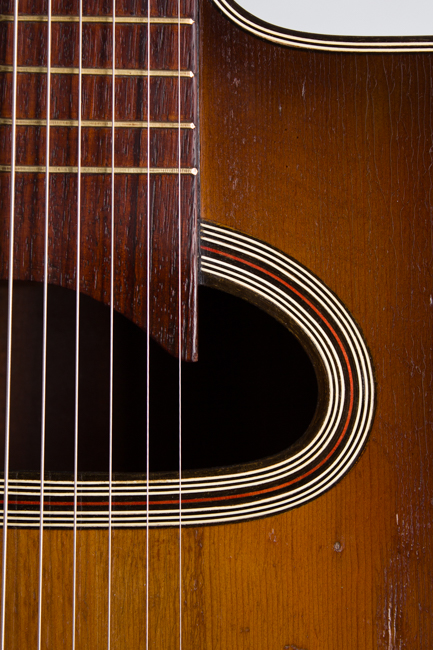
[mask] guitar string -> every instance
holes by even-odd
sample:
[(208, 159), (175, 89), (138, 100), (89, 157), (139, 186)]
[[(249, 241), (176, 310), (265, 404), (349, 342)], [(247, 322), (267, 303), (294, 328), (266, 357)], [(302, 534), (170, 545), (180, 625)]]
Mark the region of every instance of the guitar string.
[(150, 130), (151, 126), (150, 119), (150, 52), (151, 54), (150, 41), (151, 35), (150, 24), (151, 0), (148, 0), (147, 7), (148, 16), (147, 29), (147, 69), (148, 73), (147, 80), (147, 204), (146, 208), (147, 214), (146, 239), (147, 266), (146, 269), (146, 555), (145, 578), (146, 586), (145, 607), (146, 629), (145, 648), (149, 650), (149, 570), (150, 562), (149, 553), (150, 549), (149, 542), (149, 524), (150, 480), (149, 476), (150, 468), (150, 271), (151, 267), (150, 254), (150, 237), (151, 233), (150, 212), (150, 141)]
[(76, 297), (75, 334), (75, 382), (74, 411), (74, 501), (73, 524), (73, 572), (72, 637), (72, 650), (75, 650), (76, 634), (76, 607), (77, 575), (77, 513), (78, 491), (78, 428), (79, 406), (79, 360), (80, 338), (80, 277), (81, 255), (81, 182), (82, 118), (82, 36), (83, 14), (83, 0), (79, 1), (79, 41), (78, 98), (78, 127), (77, 168), (77, 234), (76, 267)]
[(178, 220), (178, 416), (179, 438), (178, 442), (179, 450), (179, 650), (182, 650), (182, 484), (181, 480), (182, 464), (182, 372), (181, 366), (182, 352), (182, 306), (181, 247), (182, 243), (181, 232), (181, 30), (181, 24), (180, 20), (181, 8), (181, 2), (178, 0), (178, 111)]
[[(79, 33), (79, 70), (78, 149), (77, 214), (77, 279), (76, 302), (75, 412), (74, 461), (74, 566), (73, 589), (73, 622), (72, 645), (75, 649), (76, 594), (77, 540), (78, 436), (78, 384), (79, 350), (79, 301), (81, 178), (81, 125), (82, 25), (82, 0), (80, 0)], [(41, 643), (42, 564), (43, 542), (43, 516), (45, 441), (45, 419), (47, 323), (47, 272), (49, 193), (49, 130), (51, 35), (51, 6), (49, 2), (48, 17), (47, 110), (46, 161), (45, 267), (44, 274), (44, 310), (43, 393), (41, 443), (41, 503), (40, 526), (40, 565), (38, 619), (38, 648)], [(113, 368), (113, 309), (114, 287), (114, 132), (115, 66), (114, 50), (115, 32), (115, 8), (113, 8), (113, 77), (112, 162), (112, 196), (111, 279), (110, 357), (110, 465), (109, 488), (109, 587), (111, 583), (111, 526), (112, 428)], [(179, 170), (178, 174), (179, 194), (179, 287), (179, 429), (179, 484), (181, 481), (181, 354), (182, 350), (181, 335), (181, 175), (180, 171), (181, 157), (180, 118), (180, 2), (178, 2), (178, 110), (179, 114), (178, 129)], [(8, 329), (8, 347), (7, 418), (5, 442), (5, 482), (4, 499), (7, 504), (8, 484), (10, 414), (10, 381), (12, 325), (12, 287), (9, 292)], [(16, 105), (16, 54), (17, 50), (18, 4), (16, 2), (14, 21), (13, 117), (12, 126), (13, 137), (11, 169), (11, 225), (14, 220)], [(4, 646), (4, 640), (6, 561), (7, 534), (5, 533), (3, 543), (2, 607), (2, 649)], [(181, 586), (181, 531), (182, 522), (180, 505), (179, 512), (179, 564)], [(148, 84), (148, 145), (150, 154), (150, 131), (149, 126), (150, 114), (150, 84)], [(12, 285), (13, 273), (13, 265), (10, 263), (9, 284)], [(13, 227), (11, 227), (10, 248), (13, 252)], [(4, 517), (4, 527), (7, 532), (7, 506)], [(181, 587), (180, 585), (180, 628), (181, 632)], [(148, 208), (150, 208), (150, 191), (148, 191)], [(108, 647), (110, 647), (110, 634), (108, 630)], [(179, 490), (179, 504), (181, 499), (181, 484)], [(149, 526), (147, 524), (147, 551)], [(149, 436), (147, 431), (147, 446), (149, 446)], [(109, 613), (111, 601), (109, 589)], [(149, 452), (146, 457), (149, 464)], [(148, 610), (148, 593), (146, 606)], [(148, 45), (150, 50), (150, 39)]]
[(51, 0), (48, 0), (47, 11), (48, 16), (47, 27), (47, 56), (46, 97), (46, 130), (45, 163), (46, 167), (45, 174), (45, 205), (44, 246), (44, 268), (43, 291), (43, 337), (42, 360), (42, 396), (41, 419), (41, 448), (40, 471), (40, 515), (39, 538), (39, 568), (38, 591), (38, 650), (41, 650), (42, 634), (42, 597), (43, 575), (43, 552), (44, 530), (44, 493), (45, 459), (46, 410), (47, 357), (47, 319), (48, 289), (48, 264), (49, 260), (48, 247), (49, 221), (50, 179), (50, 122), (51, 88)]
[(12, 317), (13, 295), (13, 266), (15, 195), (16, 175), (16, 131), (17, 109), (17, 66), (18, 28), (18, 0), (16, 0), (14, 6), (13, 45), (12, 95), (11, 159), (10, 204), (9, 239), (8, 299), (7, 334), (6, 373), (5, 435), (4, 470), (3, 519), (2, 562), (1, 607), (1, 650), (5, 650), (6, 587), (7, 565), (8, 512), (9, 480), (10, 417), (11, 405), (11, 373), (12, 351)]
[[(43, 540), (44, 469), (45, 461), (46, 366), (47, 331), (48, 237), (49, 193), (49, 132), (51, 37), (51, 3), (49, 3), (48, 12), (47, 115), (46, 155), (45, 263), (44, 276), (43, 372), (42, 426), (41, 435), (41, 486), (39, 595), (38, 616), (38, 649), (41, 643), (42, 566)], [(76, 302), (75, 410), (74, 481), (74, 537), (73, 640), (72, 645), (75, 649), (77, 541), (78, 435), (78, 375), (79, 353), (79, 279), (80, 257), (81, 159), (81, 131), (82, 19), (82, 1), (80, 0), (79, 33), (79, 69), (78, 154), (77, 213), (77, 279)], [(111, 542), (112, 420), (113, 378), (113, 308), (114, 286), (114, 140), (115, 60), (114, 56), (115, 38), (115, 0), (114, 0), (113, 15), (113, 82), (112, 87), (113, 97), (112, 140), (112, 204), (111, 223), (112, 227), (111, 248), (111, 307), (110, 330), (110, 465), (109, 488), (109, 588), (111, 584)], [(181, 354), (182, 350), (181, 335), (181, 176), (180, 171), (181, 159), (180, 116), (180, 2), (178, 2), (178, 71), (178, 144), (179, 156), (178, 173), (179, 195), (179, 284), (178, 288), (179, 298), (179, 474), (181, 476)], [(14, 86), (13, 134), (16, 130), (16, 50), (14, 50)], [(9, 312), (8, 343), (8, 361), (11, 356), (11, 324), (12, 308)], [(181, 585), (181, 529), (182, 523), (180, 506), (179, 519), (179, 564)], [(150, 115), (150, 84), (148, 84), (148, 148), (150, 154), (150, 131), (149, 127)], [(2, 604), (2, 648), (4, 645), (4, 608)], [(13, 151), (13, 160), (11, 164), (13, 180), (15, 182), (15, 156)], [(8, 406), (10, 403), (10, 362), (9, 366), (8, 397)], [(11, 222), (15, 211), (12, 207), (14, 197), (14, 191), (11, 197)], [(5, 493), (5, 502), (8, 490), (7, 483), (8, 472), (5, 471), (6, 480)], [(5, 578), (2, 578), (2, 596), (5, 591)], [(14, 34), (17, 29), (18, 21), (14, 20)], [(6, 435), (6, 443), (9, 451), (9, 435)], [(148, 208), (150, 208), (150, 191), (148, 191)], [(181, 594), (180, 596), (180, 630), (181, 628)], [(7, 508), (4, 521), (7, 530)], [(108, 629), (108, 649), (110, 646), (110, 633)], [(7, 432), (9, 433), (10, 418), (8, 417)], [(9, 453), (5, 453), (5, 460), (8, 461)], [(147, 446), (149, 446), (149, 436), (147, 431)], [(111, 602), (109, 589), (109, 614)], [(11, 303), (12, 291), (8, 291)], [(10, 248), (13, 249), (11, 235)], [(148, 610), (148, 593), (146, 606)], [(7, 553), (3, 552), (4, 560)], [(147, 539), (149, 528), (147, 524)], [(150, 221), (148, 217), (148, 231)], [(148, 44), (150, 51), (150, 38)], [(148, 253), (148, 265), (150, 257)], [(179, 498), (181, 494), (180, 485)], [(149, 336), (149, 326), (147, 330)]]
[(111, 99), (112, 103), (111, 148), (111, 207), (110, 250), (110, 357), (109, 380), (109, 483), (108, 527), (108, 596), (107, 627), (107, 648), (110, 650), (111, 642), (111, 595), (112, 573), (112, 475), (113, 443), (113, 413), (114, 347), (114, 273), (115, 267), (114, 260), (115, 226), (114, 222), (115, 212), (115, 98), (116, 78), (115, 74), (116, 62), (116, 51), (115, 47), (116, 27), (116, 0), (113, 0), (112, 13), (112, 95)]

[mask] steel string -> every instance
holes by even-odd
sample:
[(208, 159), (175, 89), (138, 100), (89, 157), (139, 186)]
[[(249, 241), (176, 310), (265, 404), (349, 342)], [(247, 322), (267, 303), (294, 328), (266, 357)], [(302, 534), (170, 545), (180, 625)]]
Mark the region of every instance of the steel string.
[(17, 77), (18, 16), (18, 0), (14, 3), (13, 46), (12, 96), (11, 160), (11, 189), (9, 233), (8, 303), (7, 332), (6, 377), (5, 433), (4, 478), (3, 517), (2, 564), (1, 607), (1, 630), (0, 643), (1, 650), (5, 650), (5, 629), (7, 558), (8, 506), (9, 484), (9, 464), (10, 430), (11, 390), (12, 335), (13, 278), (14, 222), (15, 207), (16, 163)]
[(78, 118), (77, 181), (77, 240), (76, 263), (76, 307), (75, 338), (75, 380), (74, 421), (74, 515), (73, 526), (73, 601), (72, 624), (72, 650), (75, 650), (76, 638), (76, 612), (77, 570), (77, 513), (78, 491), (78, 428), (79, 406), (79, 365), (80, 331), (80, 272), (81, 250), (81, 173), (82, 131), (82, 39), (83, 11), (83, 0), (79, 1), (79, 59), (78, 82)]
[(146, 276), (146, 565), (145, 569), (146, 577), (146, 610), (145, 614), (146, 618), (146, 650), (149, 650), (149, 569), (150, 565), (149, 550), (149, 516), (150, 494), (150, 480), (149, 476), (150, 468), (150, 286), (151, 264), (151, 226), (150, 203), (150, 159), (151, 155), (150, 146), (151, 141), (150, 136), (150, 99), (151, 95), (150, 90), (150, 57), (151, 53), (150, 42), (151, 37), (150, 22), (151, 2), (148, 0), (147, 7), (148, 16), (147, 29), (147, 69), (148, 73), (147, 82), (147, 217), (146, 240), (147, 261)]
[(111, 596), (112, 574), (112, 486), (113, 432), (114, 360), (114, 278), (115, 262), (114, 258), (115, 250), (115, 224), (114, 220), (115, 214), (115, 85), (116, 79), (115, 75), (116, 61), (115, 55), (116, 53), (115, 45), (116, 27), (116, 0), (113, 0), (112, 35), (112, 114), (111, 137), (111, 217), (110, 260), (110, 346), (109, 387), (109, 483), (108, 533), (108, 598), (107, 649), (110, 650), (111, 644), (111, 609), (112, 601)]
[(48, 293), (48, 272), (49, 268), (48, 261), (49, 208), (50, 190), (50, 128), (51, 84), (51, 0), (48, 1), (47, 48), (47, 56), (46, 123), (46, 141), (45, 154), (46, 158), (45, 185), (45, 214), (44, 237), (44, 269), (43, 292), (43, 337), (42, 360), (42, 397), (41, 420), (41, 450), (40, 473), (40, 515), (39, 538), (39, 568), (38, 591), (38, 650), (41, 650), (42, 632), (42, 598), (43, 576), (43, 546), (44, 524), (44, 488), (45, 466), (45, 443), (46, 421), (46, 389), (47, 367), (47, 315)]
[(180, 0), (178, 0), (178, 387), (178, 408), (179, 430), (179, 542), (179, 650), (182, 650), (182, 479), (181, 475), (182, 469), (182, 368), (181, 364), (182, 360), (182, 269), (181, 206), (181, 21), (180, 17), (181, 11), (181, 5)]

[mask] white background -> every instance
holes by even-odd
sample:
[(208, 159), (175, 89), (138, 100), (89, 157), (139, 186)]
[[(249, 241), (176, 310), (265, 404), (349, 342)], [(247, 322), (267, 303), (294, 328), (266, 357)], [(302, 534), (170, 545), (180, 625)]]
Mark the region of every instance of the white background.
[(239, 5), (254, 15), (269, 23), (297, 31), (321, 34), (355, 36), (428, 36), (433, 34), (433, 0), (267, 0), (236, 0)]

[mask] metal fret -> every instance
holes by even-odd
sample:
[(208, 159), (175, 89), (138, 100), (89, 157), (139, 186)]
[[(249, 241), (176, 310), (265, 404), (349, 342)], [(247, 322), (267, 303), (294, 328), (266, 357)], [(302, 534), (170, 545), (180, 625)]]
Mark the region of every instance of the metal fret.
[[(112, 127), (112, 122), (108, 120), (82, 120), (82, 128), (89, 128), (94, 127), (99, 128)], [(116, 128), (136, 128), (147, 129), (147, 121), (116, 121)], [(50, 122), (50, 127), (78, 127), (78, 120), (70, 119), (61, 120), (53, 118)], [(37, 126), (46, 127), (46, 119), (16, 119), (17, 126)], [(163, 129), (175, 129), (179, 128), (179, 124), (176, 122), (149, 122), (150, 128)], [(190, 122), (181, 122), (180, 128), (184, 129), (195, 129), (195, 124)], [(12, 124), (11, 118), (0, 118), (0, 125), (6, 125), (8, 126)]]
[[(179, 72), (175, 70), (151, 70), (125, 69), (121, 68), (116, 70), (116, 76), (157, 77), (171, 77), (178, 78)], [(112, 76), (112, 68), (82, 68), (82, 75), (99, 75)], [(47, 70), (46, 66), (18, 66), (17, 73), (41, 73), (46, 74)], [(78, 74), (78, 67), (51, 67), (51, 74)], [(179, 76), (190, 78), (194, 77), (193, 71), (181, 70)], [(12, 72), (14, 66), (6, 65), (0, 65), (0, 72)]]
[[(146, 24), (150, 21), (147, 17), (130, 16), (120, 17), (116, 17), (116, 23), (129, 24)], [(83, 16), (82, 23), (112, 23), (112, 16)], [(47, 16), (43, 15), (20, 15), (18, 19), (21, 22), (47, 22)], [(79, 23), (79, 16), (60, 16), (52, 16), (51, 22), (60, 23)], [(150, 24), (178, 24), (178, 18), (162, 17), (151, 17)], [(0, 16), (0, 22), (13, 22), (13, 15), (6, 15), (4, 14)], [(194, 24), (194, 20), (187, 18), (180, 18), (180, 25), (190, 25)]]
[[(198, 171), (196, 168), (165, 168), (130, 167), (115, 167), (115, 174), (142, 174), (144, 175), (148, 173), (153, 174), (176, 174), (197, 175)], [(45, 165), (32, 166), (30, 165), (16, 165), (15, 169), (17, 173), (45, 173), (46, 169)], [(81, 167), (82, 174), (111, 174), (111, 166), (106, 167)], [(59, 173), (78, 173), (78, 166), (50, 166), (49, 171), (54, 174)], [(0, 165), (0, 172), (11, 172), (11, 166), (9, 165)]]

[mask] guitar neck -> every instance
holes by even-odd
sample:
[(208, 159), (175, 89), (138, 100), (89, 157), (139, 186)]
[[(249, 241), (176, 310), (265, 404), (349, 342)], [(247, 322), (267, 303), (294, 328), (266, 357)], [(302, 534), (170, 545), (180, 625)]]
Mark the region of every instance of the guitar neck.
[[(178, 354), (179, 271), (181, 275), (182, 329), (181, 352), (184, 359), (196, 358), (197, 220), (197, 177), (198, 160), (196, 3), (183, 3), (179, 17), (177, 3), (156, 4), (149, 19), (144, 9), (120, 2), (115, 17), (115, 105), (113, 111), (113, 19), (111, 6), (101, 2), (84, 3), (82, 21), (82, 45), (80, 50), (80, 25), (77, 4), (52, 3), (51, 60), (48, 67), (47, 43), (48, 31), (47, 8), (31, 2), (19, 3), (16, 128), (12, 126), (13, 60), (14, 25), (12, 12), (4, 15), (0, 27), (6, 45), (0, 69), (3, 103), (0, 116), (2, 139), (0, 170), (3, 220), (7, 218), (10, 202), (11, 141), (15, 139), (15, 180), (16, 220), (22, 225), (17, 234), (14, 279), (42, 282), (45, 263), (49, 268), (48, 282), (75, 290), (76, 283), (78, 219), (81, 227), (80, 291), (107, 304), (110, 300), (111, 239), (114, 238), (114, 308), (142, 327), (147, 325), (147, 268), (149, 263), (152, 302), (149, 316), (151, 336), (173, 354)], [(49, 174), (49, 250), (44, 249), (45, 185)], [(3, 231), (0, 278), (8, 277), (8, 233)], [(78, 188), (79, 138), (81, 142), (81, 176)], [(50, 84), (50, 119), (47, 126), (47, 94)], [(49, 165), (46, 159), (46, 133), (49, 137)], [(110, 223), (112, 204), (114, 208), (114, 233)], [(179, 255), (179, 220), (183, 223)], [(36, 206), (31, 212), (25, 207)]]

